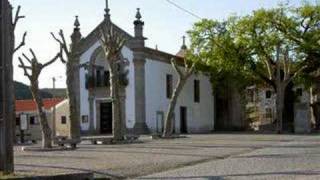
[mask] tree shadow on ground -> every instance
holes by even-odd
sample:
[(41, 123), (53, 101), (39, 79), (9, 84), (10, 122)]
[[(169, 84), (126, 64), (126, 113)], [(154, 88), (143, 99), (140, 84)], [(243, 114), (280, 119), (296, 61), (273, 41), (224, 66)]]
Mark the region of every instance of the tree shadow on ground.
[(252, 178), (255, 176), (287, 176), (285, 175), (292, 176), (320, 176), (320, 171), (314, 171), (304, 170), (306, 171), (300, 170), (302, 171), (295, 171), (275, 172), (269, 172), (261, 173), (241, 174), (232, 174), (228, 175), (212, 176), (176, 176), (156, 177), (146, 177), (136, 178), (139, 179), (150, 179), (154, 180), (171, 179), (198, 179), (217, 180), (225, 180), (231, 178), (235, 178), (246, 177), (251, 179)]
[[(105, 172), (106, 171), (99, 171), (87, 169), (80, 168), (76, 168), (63, 166), (43, 165), (44, 164), (39, 165), (23, 164), (15, 164), (16, 168), (17, 167), (21, 166), (19, 167), (35, 168), (39, 168), (39, 169), (43, 168), (54, 169), (58, 169), (64, 171), (68, 170), (75, 171), (79, 171), (83, 172), (92, 173), (95, 175), (109, 177), (113, 179), (121, 179), (125, 178), (125, 177), (118, 175), (113, 174)], [(20, 171), (19, 169), (18, 171)]]
[(296, 158), (309, 156), (320, 155), (320, 153), (298, 153), (300, 154), (296, 153), (298, 154), (268, 154), (256, 155), (252, 155), (238, 156), (232, 157), (235, 159), (240, 159), (257, 158)]

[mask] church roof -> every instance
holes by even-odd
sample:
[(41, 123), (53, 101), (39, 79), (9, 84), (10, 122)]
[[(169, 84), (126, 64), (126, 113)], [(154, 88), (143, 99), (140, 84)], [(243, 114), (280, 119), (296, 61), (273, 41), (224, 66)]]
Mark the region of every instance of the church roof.
[[(90, 47), (98, 40), (96, 36), (99, 32), (100, 28), (104, 25), (105, 21), (104, 19), (100, 24), (96, 27), (84, 38), (80, 41), (81, 52), (85, 51), (86, 50)], [(128, 41), (134, 38), (128, 33), (113, 23), (111, 21), (111, 25), (115, 30), (116, 31), (125, 37), (127, 40)]]
[[(175, 55), (165, 52), (147, 47), (140, 49), (131, 49), (134, 50), (138, 50), (142, 51), (146, 53), (146, 57), (150, 59), (158, 59), (163, 61), (164, 62), (170, 63), (170, 61), (173, 57), (181, 62), (183, 62), (183, 59), (184, 55), (180, 49), (179, 53), (176, 55)], [(106, 23), (103, 21), (95, 28), (84, 38), (80, 41), (81, 52), (83, 52), (92, 46), (97, 40), (96, 34), (99, 33), (99, 30), (103, 24), (104, 23)], [(110, 24), (115, 28), (115, 29), (118, 33), (122, 34), (127, 40), (127, 45), (130, 49), (130, 39), (131, 41), (134, 37), (122, 29), (118, 26), (113, 23)]]
[(184, 58), (186, 54), (186, 49), (180, 49), (180, 51), (175, 55), (182, 58)]

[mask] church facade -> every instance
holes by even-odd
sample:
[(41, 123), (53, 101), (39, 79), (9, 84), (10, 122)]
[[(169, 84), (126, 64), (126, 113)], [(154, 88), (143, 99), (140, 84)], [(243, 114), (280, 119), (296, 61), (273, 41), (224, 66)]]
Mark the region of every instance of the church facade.
[[(144, 23), (141, 19), (142, 17), (138, 8), (134, 27), (134, 35), (129, 34), (111, 22), (108, 7), (107, 7), (104, 21), (100, 24), (86, 37), (80, 41), (81, 53), (79, 61), (81, 65), (86, 64), (88, 68), (81, 68), (79, 73), (80, 101), (80, 113), (81, 129), (82, 133), (91, 135), (112, 133), (112, 105), (109, 97), (110, 89), (109, 77), (110, 79), (109, 66), (97, 36), (102, 25), (107, 21), (110, 26), (120, 35), (127, 40), (122, 50), (122, 57), (128, 62), (125, 68), (128, 71), (126, 85), (121, 95), (123, 116), (125, 120), (125, 127), (127, 131), (138, 134), (145, 133), (160, 133), (163, 131), (165, 115), (178, 78), (178, 76), (170, 62), (172, 58), (183, 63), (183, 53), (186, 47), (184, 42), (179, 53), (175, 55), (160, 51), (156, 49), (149, 48), (144, 45), (146, 39), (143, 35), (143, 31)], [(174, 128), (175, 133), (207, 133), (214, 130), (214, 98), (209, 78), (200, 72), (190, 77), (184, 87), (180, 95), (175, 109)], [(59, 117), (57, 117), (57, 128), (62, 126), (59, 122)]]

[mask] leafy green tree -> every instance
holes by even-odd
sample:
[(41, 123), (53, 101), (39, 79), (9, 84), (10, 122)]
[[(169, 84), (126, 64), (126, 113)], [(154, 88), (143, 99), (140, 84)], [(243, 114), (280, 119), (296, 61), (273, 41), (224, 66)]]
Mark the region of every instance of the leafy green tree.
[(285, 90), (288, 84), (303, 74), (315, 71), (319, 67), (320, 49), (319, 38), (320, 32), (319, 17), (319, 5), (311, 5), (307, 4), (301, 7), (295, 8), (284, 6), (280, 6), (271, 10), (260, 9), (247, 16), (241, 17), (231, 17), (227, 21), (221, 22), (210, 20), (203, 20), (195, 25), (190, 34), (192, 41), (192, 50), (194, 55), (212, 67), (211, 71), (217, 74), (223, 74), (227, 73), (234, 74), (240, 82), (248, 82), (245, 80), (252, 80), (256, 79), (271, 86), (276, 91), (277, 117), (278, 124), (277, 129), (280, 133), (282, 130), (282, 122), (284, 107)]

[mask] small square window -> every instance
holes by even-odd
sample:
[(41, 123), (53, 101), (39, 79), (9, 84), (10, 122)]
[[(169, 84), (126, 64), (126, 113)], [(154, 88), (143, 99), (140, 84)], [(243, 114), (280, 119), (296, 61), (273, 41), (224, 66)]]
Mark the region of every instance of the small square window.
[(82, 118), (82, 123), (88, 123), (89, 122), (88, 117), (87, 115), (83, 115)]
[(37, 119), (35, 116), (30, 116), (30, 125), (34, 125), (38, 124)]
[(272, 92), (269, 90), (267, 90), (266, 93), (266, 99), (270, 99), (272, 95)]
[(66, 124), (67, 123), (66, 116), (61, 116), (61, 124)]

